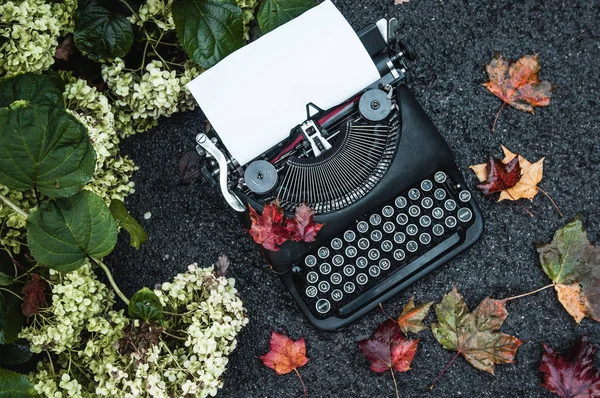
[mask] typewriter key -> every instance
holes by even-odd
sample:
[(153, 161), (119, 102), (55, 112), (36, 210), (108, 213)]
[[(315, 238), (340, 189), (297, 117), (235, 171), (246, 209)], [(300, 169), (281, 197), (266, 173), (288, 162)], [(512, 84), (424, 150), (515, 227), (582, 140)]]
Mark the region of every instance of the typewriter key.
[(373, 122), (381, 121), (388, 117), (391, 112), (392, 101), (388, 97), (386, 92), (378, 89), (372, 89), (365, 92), (361, 97), (359, 104), (359, 110), (362, 116), (366, 119)]
[(270, 162), (263, 160), (258, 160), (249, 164), (244, 173), (244, 180), (249, 189), (255, 193), (260, 194), (265, 194), (275, 187), (277, 183), (277, 170)]

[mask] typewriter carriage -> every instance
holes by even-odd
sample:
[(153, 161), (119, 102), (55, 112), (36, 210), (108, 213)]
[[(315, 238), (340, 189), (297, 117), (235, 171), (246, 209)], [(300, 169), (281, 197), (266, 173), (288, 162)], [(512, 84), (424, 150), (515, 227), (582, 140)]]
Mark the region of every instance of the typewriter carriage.
[[(399, 125), (397, 118), (384, 118), (378, 123), (367, 122), (360, 116), (359, 107), (363, 93), (387, 91), (391, 107), (396, 107), (393, 93), (394, 87), (405, 78), (406, 66), (405, 60), (414, 60), (416, 56), (412, 48), (400, 40), (397, 34), (398, 23), (395, 18), (389, 21), (381, 20), (362, 29), (357, 34), (382, 76), (379, 80), (342, 104), (324, 111), (314, 104), (307, 104), (307, 122), (291, 130), (289, 137), (242, 167), (221, 144), (217, 133), (212, 129), (206, 134), (202, 133), (197, 136), (197, 153), (204, 159), (201, 169), (202, 176), (213, 187), (220, 185), (221, 191), (228, 203), (238, 212), (243, 212), (246, 208), (238, 198), (252, 199), (259, 210), (266, 204), (278, 199), (286, 212), (291, 215), (298, 204), (307, 202), (318, 214), (338, 210), (351, 204), (363, 197), (373, 188), (386, 172), (393, 156)], [(381, 112), (385, 105), (374, 99), (370, 104), (380, 106), (374, 110)], [(306, 123), (312, 123), (313, 140), (305, 128)], [(371, 131), (371, 138), (366, 137), (367, 130)]]

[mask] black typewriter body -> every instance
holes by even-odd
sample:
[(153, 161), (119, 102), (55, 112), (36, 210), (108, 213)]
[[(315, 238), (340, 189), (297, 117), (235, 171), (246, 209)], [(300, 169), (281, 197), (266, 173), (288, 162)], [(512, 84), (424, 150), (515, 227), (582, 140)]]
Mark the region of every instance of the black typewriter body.
[[(449, 147), (404, 82), (405, 66), (400, 56), (407, 53), (406, 48), (389, 56), (389, 44), (378, 38), (374, 25), (358, 33), (381, 72), (380, 80), (340, 105), (324, 111), (311, 104), (307, 108), (307, 123), (294, 127), (289, 138), (244, 167), (228, 162), (228, 179), (229, 193), (237, 197), (245, 210), (250, 205), (261, 214), (265, 205), (277, 199), (290, 219), (297, 204), (306, 203), (315, 210), (315, 222), (324, 224), (314, 242), (284, 242), (278, 251), (262, 250), (264, 257), (276, 272), (304, 314), (315, 327), (324, 330), (337, 330), (351, 323), (473, 245), (482, 234), (484, 225), (480, 210), (468, 190)], [(249, 211), (239, 211), (244, 228), (250, 228)], [(219, 176), (206, 167), (203, 171), (208, 180)], [(391, 59), (395, 73), (389, 71)], [(310, 114), (311, 107), (318, 111)]]

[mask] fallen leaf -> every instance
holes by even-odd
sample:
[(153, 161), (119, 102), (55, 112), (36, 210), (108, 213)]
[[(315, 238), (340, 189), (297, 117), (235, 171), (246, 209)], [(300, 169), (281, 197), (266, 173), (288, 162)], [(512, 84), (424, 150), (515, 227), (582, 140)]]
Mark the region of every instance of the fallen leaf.
[(306, 356), (306, 349), (304, 337), (294, 341), (284, 334), (272, 332), (270, 343), (270, 351), (264, 355), (260, 357), (263, 363), (268, 367), (274, 370), (279, 375), (286, 374), (296, 369), (305, 365), (309, 360)]
[(522, 156), (513, 153), (505, 147), (501, 146), (505, 156), (502, 161), (495, 159), (490, 155), (488, 163), (473, 165), (468, 168), (474, 171), (481, 184), (476, 185), (486, 196), (496, 192), (501, 192), (498, 201), (507, 200), (515, 200), (523, 198), (532, 200), (541, 188), (536, 187), (542, 179), (543, 175), (543, 157), (533, 164)]
[(256, 243), (260, 244), (266, 249), (274, 251), (278, 251), (281, 244), (288, 240), (309, 242), (313, 242), (323, 225), (314, 222), (314, 210), (304, 204), (297, 206), (296, 209), (294, 219), (289, 220), (284, 217), (284, 212), (277, 202), (265, 205), (261, 216), (249, 205), (251, 224), (249, 232)]
[(401, 314), (398, 319), (398, 324), (401, 330), (405, 335), (410, 332), (417, 333), (428, 328), (422, 322), (429, 312), (430, 308), (433, 304), (433, 302), (429, 302), (415, 307), (414, 301), (414, 297), (411, 297), (410, 301), (405, 305)]
[(435, 306), (438, 322), (431, 324), (431, 329), (437, 341), (446, 349), (459, 352), (475, 368), (494, 374), (494, 364), (512, 363), (517, 350), (522, 342), (515, 337), (498, 331), (508, 315), (504, 300), (484, 299), (474, 311), (470, 312), (461, 295), (454, 286), (453, 290), (445, 295), (440, 303)]
[(571, 316), (579, 323), (585, 316), (600, 323), (600, 248), (590, 243), (579, 215), (571, 222), (556, 232), (550, 244), (537, 244), (537, 250), (542, 268), (548, 277), (552, 280), (560, 302)]
[[(528, 55), (521, 57), (518, 61), (505, 60), (499, 53), (495, 53), (491, 61), (485, 68), (488, 75), (489, 81), (483, 84), (490, 92), (502, 100), (503, 104), (498, 113), (499, 114), (506, 103), (519, 110), (534, 113), (534, 107), (549, 106), (552, 86), (548, 81), (540, 81), (538, 77), (541, 68), (539, 64), (537, 55)], [(491, 131), (493, 131), (498, 115), (497, 116)]]
[(289, 234), (289, 230), (283, 225), (284, 219), (284, 213), (282, 208), (276, 202), (274, 203), (265, 205), (262, 215), (259, 216), (257, 212), (249, 205), (250, 217), (252, 224), (249, 232), (256, 243), (261, 245), (266, 249), (274, 251), (278, 251), (281, 244), (288, 240)]
[(402, 336), (400, 326), (393, 320), (385, 320), (377, 329), (371, 339), (365, 339), (358, 342), (359, 349), (371, 364), (370, 369), (375, 372), (381, 373), (391, 369), (400, 372), (405, 372), (410, 370), (410, 366), (416, 352), (417, 346), (420, 339), (414, 340), (406, 339)]
[(220, 276), (224, 277), (226, 274), (230, 264), (230, 262), (227, 256), (225, 255), (221, 255), (220, 257), (219, 255), (217, 262), (215, 266), (215, 271), (218, 276)]
[(68, 61), (70, 56), (74, 53), (75, 46), (74, 45), (73, 35), (70, 34), (61, 41), (56, 48), (54, 58), (64, 61)]
[(46, 299), (45, 292), (47, 284), (38, 274), (30, 274), (31, 279), (22, 287), (23, 298), (23, 302), (21, 306), (22, 311), (25, 316), (29, 317), (39, 312), (39, 308), (44, 304)]
[(189, 151), (184, 154), (179, 161), (179, 167), (180, 179), (181, 183), (185, 184), (189, 184), (197, 180), (201, 173), (201, 159), (196, 151)]
[(394, 5), (400, 5), (405, 4), (409, 2), (409, 0), (394, 0)]
[(290, 239), (297, 241), (311, 242), (315, 241), (317, 234), (323, 226), (325, 224), (314, 223), (314, 210), (305, 204), (303, 203), (296, 207), (294, 219), (292, 223), (290, 223)]
[(541, 385), (548, 390), (562, 398), (583, 398), (600, 397), (600, 370), (594, 367), (594, 360), (597, 347), (589, 342), (587, 335), (583, 335), (581, 339), (574, 344), (566, 355), (561, 354), (545, 344), (543, 346), (544, 352), (539, 370), (543, 373), (544, 381)]

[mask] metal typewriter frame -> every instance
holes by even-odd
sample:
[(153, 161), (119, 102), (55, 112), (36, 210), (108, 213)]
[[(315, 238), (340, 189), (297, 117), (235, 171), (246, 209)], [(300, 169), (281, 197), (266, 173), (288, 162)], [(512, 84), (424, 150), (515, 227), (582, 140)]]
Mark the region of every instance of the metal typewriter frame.
[[(483, 232), (483, 219), (479, 209), (473, 198), (468, 201), (473, 211), (474, 221), (445, 241), (395, 273), (364, 294), (364, 302), (355, 303), (354, 310), (349, 313), (337, 313), (325, 318), (313, 315), (295, 284), (299, 262), (307, 252), (312, 252), (344, 231), (352, 221), (371, 211), (382, 207), (388, 201), (408, 188), (411, 183), (421, 180), (441, 169), (460, 186), (466, 186), (461, 174), (456, 166), (451, 151), (435, 127), (403, 81), (406, 73), (405, 59), (414, 58), (412, 51), (393, 36), (398, 22), (392, 20), (387, 24), (388, 28), (383, 30), (374, 24), (357, 33), (380, 71), (381, 79), (358, 94), (372, 88), (387, 89), (394, 95), (400, 120), (399, 132), (396, 137), (395, 153), (389, 167), (377, 182), (356, 200), (341, 207), (329, 206), (315, 216), (315, 221), (324, 224), (315, 242), (287, 242), (281, 245), (279, 252), (263, 251), (266, 260), (280, 276), (282, 281), (310, 322), (318, 328), (324, 330), (337, 330), (356, 320), (383, 302), (391, 298), (475, 243)], [(206, 180), (216, 186), (218, 180), (223, 195), (232, 208), (239, 213), (245, 228), (250, 226), (246, 205), (250, 205), (260, 213), (264, 204), (252, 197), (245, 188), (243, 179), (244, 169), (223, 150), (218, 139), (202, 133), (197, 136), (197, 152), (207, 160), (202, 172)], [(260, 154), (257, 159), (272, 159), (273, 153)], [(380, 34), (384, 41), (383, 50), (376, 34)], [(429, 157), (426, 162), (421, 152), (429, 152)], [(314, 118), (332, 111), (320, 111)], [(287, 142), (283, 142), (276, 148), (278, 152)], [(400, 43), (394, 50), (390, 52), (393, 43)], [(286, 210), (286, 217), (293, 217), (293, 213)], [(331, 125), (340, 120), (332, 120)], [(302, 128), (298, 125), (293, 131)], [(312, 142), (309, 151), (314, 149)]]

